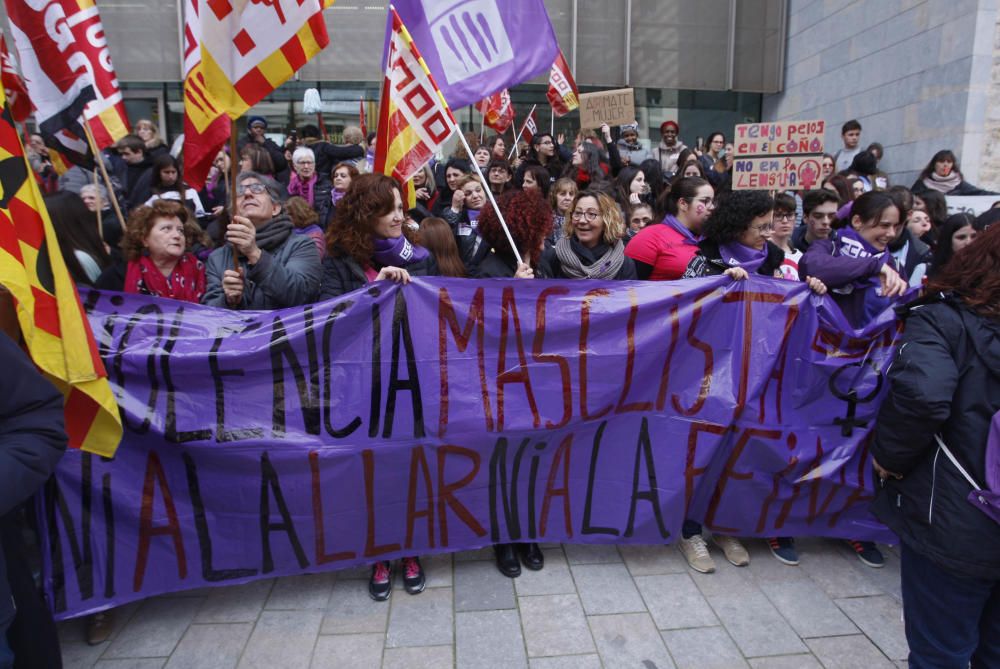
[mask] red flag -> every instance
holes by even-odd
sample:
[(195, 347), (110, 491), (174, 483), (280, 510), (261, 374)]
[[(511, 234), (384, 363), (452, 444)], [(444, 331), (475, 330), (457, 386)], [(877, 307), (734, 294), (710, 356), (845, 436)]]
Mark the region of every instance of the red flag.
[(484, 125), (502, 134), (511, 126), (515, 117), (515, 111), (511, 101), (510, 94), (506, 88), (483, 99), (476, 104), (476, 109), (484, 115)]
[(534, 106), (525, 120), (520, 135), (523, 140), (530, 144), (534, 135), (538, 133), (538, 127), (535, 108)]
[(365, 101), (362, 97), (359, 102), (359, 123), (361, 131), (367, 142), (368, 132), (366, 122), (366, 116)]
[(569, 67), (560, 49), (558, 56), (551, 67), (549, 86), (547, 93), (548, 100), (557, 117), (561, 117), (579, 107), (578, 89)]
[(0, 33), (0, 82), (5, 91), (12, 116), (15, 122), (23, 122), (30, 114), (32, 110), (32, 105), (28, 95), (26, 87), (16, 68), (15, 63), (9, 53), (4, 36)]

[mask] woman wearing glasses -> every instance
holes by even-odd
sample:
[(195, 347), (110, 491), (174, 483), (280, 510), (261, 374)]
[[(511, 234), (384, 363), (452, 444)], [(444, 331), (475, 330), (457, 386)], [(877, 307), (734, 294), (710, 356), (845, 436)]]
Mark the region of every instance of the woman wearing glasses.
[(666, 213), (661, 224), (651, 224), (639, 231), (626, 247), (626, 255), (634, 261), (639, 279), (659, 281), (674, 280), (681, 278), (698, 249), (702, 226), (715, 206), (713, 188), (706, 180), (695, 177), (677, 179), (668, 191), (662, 194), (657, 208)]
[(564, 236), (543, 255), (542, 263), (547, 265), (552, 278), (620, 280), (635, 280), (637, 277), (633, 261), (625, 255), (624, 239), (626, 226), (619, 208), (611, 198), (603, 193), (592, 191), (583, 191), (576, 196), (563, 225)]
[(542, 133), (533, 136), (529, 148), (516, 172), (514, 179), (516, 183), (521, 183), (523, 179), (523, 174), (527, 166), (535, 165), (544, 168), (548, 173), (550, 182), (557, 180), (564, 170), (564, 166), (559, 156), (558, 146), (552, 135), (548, 133)]

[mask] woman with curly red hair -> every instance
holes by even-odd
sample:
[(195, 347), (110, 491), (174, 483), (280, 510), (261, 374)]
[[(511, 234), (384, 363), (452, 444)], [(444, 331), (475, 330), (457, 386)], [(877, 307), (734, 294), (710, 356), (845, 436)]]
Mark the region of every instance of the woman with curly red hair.
[(124, 255), (124, 262), (113, 264), (106, 269), (95, 284), (100, 289), (150, 295), (198, 303), (206, 289), (205, 265), (190, 251), (206, 242), (206, 237), (185, 206), (175, 200), (155, 200), (152, 205), (139, 207), (131, 213), (121, 245)]
[(475, 278), (532, 278), (543, 270), (539, 266), (546, 236), (551, 229), (553, 214), (551, 208), (538, 192), (531, 190), (510, 192), (501, 197), (498, 203), (521, 257), (524, 262), (519, 265), (498, 217), (491, 207), (485, 208), (478, 220), (478, 230), (484, 241), (494, 252), (485, 255), (473, 272)]

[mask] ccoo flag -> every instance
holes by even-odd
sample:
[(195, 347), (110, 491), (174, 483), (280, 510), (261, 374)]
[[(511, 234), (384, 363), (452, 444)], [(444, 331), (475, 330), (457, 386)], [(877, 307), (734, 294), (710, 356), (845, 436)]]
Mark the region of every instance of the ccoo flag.
[(23, 123), (31, 113), (32, 107), (25, 84), (18, 72), (14, 61), (7, 48), (5, 37), (0, 33), (0, 84), (4, 89), (14, 122)]
[(327, 46), (329, 40), (322, 12), (328, 3), (317, 0), (207, 0), (199, 13), (201, 28), (201, 55), (206, 89), (232, 119), (236, 119), (287, 80), (310, 59)]
[(11, 31), (40, 132), (50, 147), (57, 149), (72, 162), (90, 164), (92, 157), (83, 127), (83, 118), (88, 119), (98, 148), (105, 149), (130, 131), (123, 98), (111, 61), (106, 36), (94, 0), (51, 0), (47, 2), (25, 2), (21, 0), (5, 0)]
[(230, 120), (220, 104), (207, 90), (201, 48), (201, 22), (200, 11), (204, 6), (199, 7), (199, 0), (185, 0), (184, 63), (184, 136), (183, 153), (185, 181), (196, 188), (202, 188), (218, 151), (222, 149), (230, 134)]
[(502, 134), (510, 127), (514, 120), (515, 112), (508, 89), (504, 89), (491, 95), (476, 103), (476, 109), (483, 114), (485, 125)]
[(414, 206), (412, 193), (405, 183), (430, 160), (434, 153), (452, 133), (456, 124), (451, 112), (419, 52), (395, 9), (390, 4), (385, 60), (385, 73), (381, 95), (373, 171), (394, 177), (408, 191), (408, 207)]
[(397, 11), (424, 55), (428, 67), (448, 104), (453, 108), (471, 105), (493, 93), (528, 80), (550, 68), (558, 53), (558, 42), (542, 0), (395, 0)]
[(120, 415), (88, 321), (60, 251), (60, 247), (37, 185), (34, 179), (3, 93), (0, 88), (0, 265), (0, 282), (14, 297), (19, 325), (31, 358), (46, 376), (65, 396), (65, 421), (70, 446), (108, 457), (114, 455), (123, 434)]
[(553, 63), (550, 72), (549, 87), (547, 93), (547, 97), (556, 117), (561, 117), (579, 107), (578, 90), (568, 64), (560, 50), (556, 59)]

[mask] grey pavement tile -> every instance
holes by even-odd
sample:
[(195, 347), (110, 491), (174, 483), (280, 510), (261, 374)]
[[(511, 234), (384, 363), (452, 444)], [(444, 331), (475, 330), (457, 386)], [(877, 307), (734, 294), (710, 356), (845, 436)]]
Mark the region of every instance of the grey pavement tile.
[(416, 595), (402, 594), (392, 596), (391, 607), (386, 642), (387, 647), (443, 645), (453, 643), (453, 590), (449, 588), (433, 588)]
[(262, 611), (238, 665), (239, 669), (301, 669), (308, 666), (313, 652), (323, 615), (322, 611)]
[(656, 575), (636, 577), (634, 581), (658, 629), (663, 630), (712, 626), (720, 624), (708, 603), (687, 573), (675, 574)]
[(570, 565), (583, 564), (617, 563), (622, 561), (622, 558), (614, 544), (564, 544), (564, 550), (568, 561)]
[(551, 656), (586, 653), (596, 651), (583, 609), (578, 597), (574, 595), (553, 595), (526, 597), (518, 598), (523, 630), (529, 657)]
[(530, 669), (602, 669), (600, 656), (595, 654), (588, 654), (586, 655), (554, 656), (555, 657), (533, 658), (529, 660)]
[(737, 592), (750, 591), (760, 589), (752, 575), (746, 567), (735, 567), (723, 558), (714, 560), (717, 568), (715, 573), (705, 574), (689, 569), (685, 572), (692, 579), (704, 595), (722, 595)]
[(860, 571), (868, 581), (874, 584), (883, 593), (889, 595), (902, 602), (900, 562), (899, 557), (894, 553), (888, 550), (888, 546), (878, 545), (885, 557), (884, 567), (874, 569), (863, 565), (858, 561)]
[(792, 566), (781, 563), (771, 554), (765, 540), (748, 539), (743, 542), (750, 555), (750, 563), (748, 570), (757, 583), (800, 581), (804, 582), (809, 580), (809, 574), (799, 566)]
[(363, 565), (361, 566), (351, 567), (333, 572), (338, 581), (345, 580), (368, 580), (371, 574), (371, 565)]
[(456, 666), (466, 669), (494, 669), (499, 666), (508, 669), (527, 668), (527, 661), (520, 620), (516, 610), (461, 612), (456, 614), (455, 630)]
[(205, 600), (204, 604), (198, 612), (195, 622), (202, 623), (223, 623), (254, 622), (258, 617), (274, 584), (274, 579), (268, 579), (242, 584), (214, 588)]
[(253, 623), (238, 623), (234, 624), (194, 624), (189, 627), (167, 663), (167, 669), (224, 669), (236, 667), (244, 648), (254, 627)]
[(335, 579), (334, 573), (318, 573), (283, 577), (276, 580), (264, 607), (269, 610), (299, 610), (314, 609), (325, 610), (328, 606), (330, 596)]
[(856, 558), (850, 557), (838, 550), (828, 541), (824, 541), (820, 549), (807, 552), (803, 551), (800, 555), (800, 568), (832, 598), (856, 597), (882, 594), (881, 589), (864, 577), (860, 570), (867, 569)]
[(663, 639), (678, 669), (734, 669), (748, 666), (744, 659), (724, 628), (720, 627), (702, 627), (661, 632)]
[(881, 596), (844, 599), (837, 599), (836, 603), (882, 652), (892, 660), (906, 659), (908, 655), (908, 646), (905, 636), (904, 626), (901, 616), (901, 603), (888, 595)]
[(514, 594), (514, 580), (505, 576), (499, 572), (494, 562), (476, 561), (464, 561), (455, 564), (454, 581), (455, 611), (463, 611), (512, 609), (516, 606)]
[(707, 595), (709, 603), (745, 656), (750, 657), (799, 653), (807, 650), (797, 635), (757, 586), (737, 588), (729, 592)]
[(60, 641), (60, 649), (65, 669), (90, 668), (96, 662), (121, 631), (134, 616), (146, 601), (144, 600), (130, 603), (107, 611), (112, 617), (112, 629), (108, 640), (95, 646), (91, 646), (85, 642), (85, 635), (86, 623), (90, 616), (84, 616), (69, 620), (57, 622), (57, 630)]
[(443, 646), (393, 648), (385, 649), (382, 662), (381, 669), (452, 669), (454, 665), (454, 650), (452, 645)]
[(588, 615), (639, 612), (646, 612), (646, 607), (624, 563), (617, 564), (603, 564), (573, 565), (571, 568), (584, 609)]
[(606, 669), (630, 668), (661, 669), (671, 669), (675, 666), (649, 615), (644, 613), (591, 616), (588, 621), (601, 658)]
[(810, 639), (806, 642), (815, 655), (827, 669), (894, 669), (894, 664), (888, 660), (870, 640), (863, 635), (856, 635)]
[(454, 559), (457, 562), (475, 560), (494, 560), (495, 556), (492, 545), (488, 545), (476, 550), (461, 551), (453, 553)]
[(310, 669), (369, 669), (380, 666), (382, 659), (384, 635), (380, 634), (358, 634), (354, 635), (339, 635), (319, 637), (316, 644)]
[(811, 655), (790, 655), (788, 656), (782, 656), (759, 658), (752, 658), (748, 660), (752, 669), (823, 669), (817, 659)]
[(390, 606), (390, 602), (374, 602), (368, 594), (367, 583), (353, 580), (337, 580), (332, 590), (328, 607), (324, 615), (320, 634), (385, 633)]
[(204, 600), (197, 598), (160, 598), (146, 601), (110, 644), (101, 659), (168, 657), (173, 650), (194, 618), (196, 613)]
[(90, 646), (84, 642), (78, 640), (64, 641), (66, 632), (61, 632), (60, 649), (64, 669), (90, 669), (105, 651), (110, 642), (95, 646)]
[(617, 548), (633, 576), (657, 575), (686, 572), (689, 568), (683, 556), (678, 552), (674, 546), (658, 545), (622, 545)]
[(855, 634), (859, 630), (818, 585), (810, 581), (790, 581), (786, 582), (769, 582), (761, 585), (762, 590), (801, 638)]
[(515, 589), (518, 596), (565, 594), (576, 594), (576, 586), (562, 550), (544, 550), (545, 564), (543, 570), (535, 571), (522, 568), (522, 574), (514, 580)]
[(163, 658), (129, 658), (127, 659), (103, 660), (96, 663), (93, 669), (162, 669), (166, 660)]

